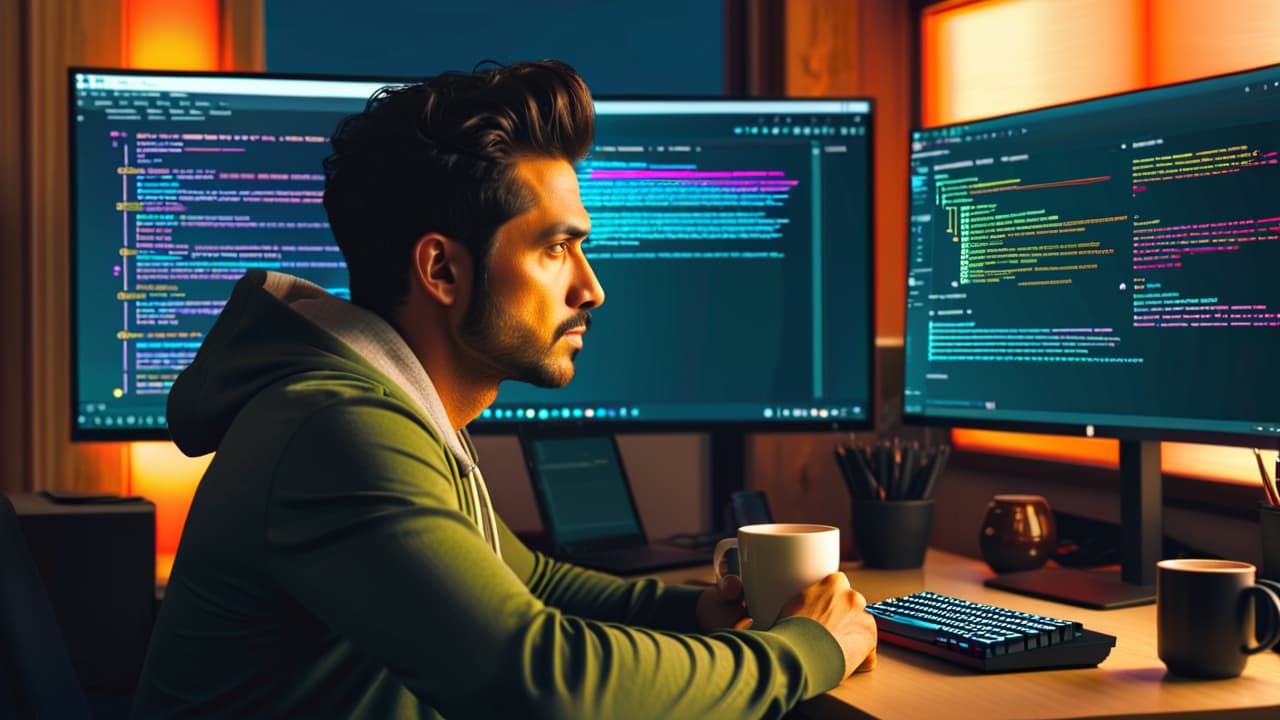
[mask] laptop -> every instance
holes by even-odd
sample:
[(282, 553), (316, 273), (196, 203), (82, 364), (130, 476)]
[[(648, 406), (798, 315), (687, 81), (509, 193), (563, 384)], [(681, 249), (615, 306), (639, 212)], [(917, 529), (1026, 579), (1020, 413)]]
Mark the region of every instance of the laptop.
[(710, 563), (710, 552), (650, 544), (645, 534), (615, 440), (611, 433), (525, 429), (519, 435), (539, 511), (554, 557), (582, 566), (622, 575), (633, 575), (661, 569)]

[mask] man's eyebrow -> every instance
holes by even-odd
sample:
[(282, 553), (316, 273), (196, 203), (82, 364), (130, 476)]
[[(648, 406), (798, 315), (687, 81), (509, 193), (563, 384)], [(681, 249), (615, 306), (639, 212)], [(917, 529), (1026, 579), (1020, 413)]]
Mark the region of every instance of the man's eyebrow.
[(541, 232), (538, 236), (540, 241), (550, 240), (550, 239), (561, 236), (568, 236), (574, 238), (584, 238), (590, 233), (589, 229), (583, 228), (573, 223), (559, 223), (548, 227)]

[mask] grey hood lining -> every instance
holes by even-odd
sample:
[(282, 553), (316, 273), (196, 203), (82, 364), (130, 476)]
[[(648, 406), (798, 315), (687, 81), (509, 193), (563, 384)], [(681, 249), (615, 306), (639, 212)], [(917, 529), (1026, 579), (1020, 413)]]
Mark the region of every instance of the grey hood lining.
[(267, 272), (262, 287), (301, 316), (342, 341), (379, 371), (383, 373), (416, 402), (454, 457), (463, 476), (468, 479), (473, 503), (480, 516), (480, 529), (495, 551), (500, 553), (497, 537), (496, 520), (472, 445), (463, 431), (455, 432), (436, 389), (422, 364), (400, 334), (381, 316), (335, 296), (309, 281), (279, 272)]

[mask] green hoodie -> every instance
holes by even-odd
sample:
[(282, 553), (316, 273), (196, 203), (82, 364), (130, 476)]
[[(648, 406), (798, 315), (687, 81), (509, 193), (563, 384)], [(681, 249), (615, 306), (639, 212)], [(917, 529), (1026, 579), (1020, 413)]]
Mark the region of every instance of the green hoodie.
[(526, 548), (502, 522), (493, 519), (473, 457), (439, 419), (439, 399), (417, 360), (398, 367), (408, 348), (384, 321), (297, 279), (254, 271), (240, 281), (197, 356), (171, 390), (168, 413), (172, 438), (189, 456), (218, 451), (195, 494), (137, 691), (135, 716), (302, 717), (650, 718), (773, 717), (839, 683), (845, 665), (839, 645), (821, 625), (807, 618), (784, 618), (767, 631), (696, 632), (693, 613), (699, 590), (644, 580), (629, 582), (553, 560)]

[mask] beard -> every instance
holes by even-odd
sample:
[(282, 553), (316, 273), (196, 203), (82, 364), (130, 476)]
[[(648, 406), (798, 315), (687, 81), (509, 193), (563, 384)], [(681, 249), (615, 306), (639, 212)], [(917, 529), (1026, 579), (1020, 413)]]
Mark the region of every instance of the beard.
[(514, 380), (545, 388), (559, 388), (567, 384), (574, 376), (573, 362), (579, 351), (578, 347), (571, 349), (568, 364), (556, 362), (555, 345), (567, 332), (580, 328), (590, 328), (591, 316), (586, 310), (580, 311), (556, 327), (549, 339), (541, 337), (537, 329), (504, 312), (494, 300), (486, 284), (479, 283), (474, 297), (464, 316), (459, 333), (474, 353), (488, 362), (501, 380)]

